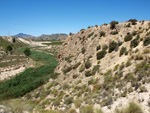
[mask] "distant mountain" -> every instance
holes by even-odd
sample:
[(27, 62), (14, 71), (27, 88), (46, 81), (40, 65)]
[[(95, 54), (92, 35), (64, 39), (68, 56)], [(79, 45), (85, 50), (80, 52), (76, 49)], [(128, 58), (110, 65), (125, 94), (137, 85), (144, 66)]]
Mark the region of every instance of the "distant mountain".
[(69, 36), (67, 34), (61, 33), (57, 33), (59, 34), (55, 34), (47, 35), (43, 34), (40, 36), (35, 39), (37, 39), (50, 40), (64, 40)]
[(19, 34), (12, 36), (14, 37), (27, 38), (31, 38), (29, 39), (36, 38), (34, 36), (22, 33), (19, 33)]

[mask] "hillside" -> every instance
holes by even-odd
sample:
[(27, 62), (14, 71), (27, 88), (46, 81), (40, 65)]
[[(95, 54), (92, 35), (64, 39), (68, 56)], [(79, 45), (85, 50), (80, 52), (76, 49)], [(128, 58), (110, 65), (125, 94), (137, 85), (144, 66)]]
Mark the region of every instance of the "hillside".
[(46, 40), (65, 40), (66, 39), (68, 35), (67, 34), (63, 34), (59, 33), (61, 34), (56, 34), (46, 35), (44, 34), (36, 38), (36, 39), (41, 40), (41, 39)]
[[(95, 25), (95, 27), (88, 27), (88, 29), (82, 29), (76, 34), (70, 34), (61, 47), (57, 56), (59, 62), (54, 72), (49, 80), (49, 82), (30, 92), (26, 94), (21, 98), (21, 102), (23, 106), (12, 108), (19, 111), (32, 112), (38, 112), (42, 113), (46, 112), (55, 113), (149, 113), (150, 99), (149, 100), (150, 90), (150, 25), (150, 21), (137, 21), (133, 19), (125, 22), (119, 23), (117, 21), (113, 21), (109, 24), (104, 24), (100, 26)], [(14, 102), (13, 100), (9, 102), (11, 107)], [(32, 104), (32, 108), (27, 106)], [(45, 72), (42, 70), (38, 70), (41, 71)], [(22, 103), (26, 103), (25, 105)]]
[[(101, 109), (105, 113), (130, 113), (121, 111), (119, 109), (125, 110), (129, 104), (128, 110), (133, 109), (133, 105), (136, 109), (143, 110), (143, 113), (149, 113), (149, 96), (150, 92), (149, 87), (150, 87), (149, 78), (150, 73), (149, 72), (150, 67), (149, 66), (150, 51), (149, 47), (150, 41), (150, 21), (141, 21), (137, 22), (134, 20), (129, 20), (131, 21), (119, 23), (114, 21), (110, 24), (105, 24), (100, 26), (90, 27), (86, 29), (79, 30), (81, 31), (76, 34), (72, 34), (67, 38), (62, 47), (58, 55), (59, 65), (55, 68), (55, 73), (59, 74), (58, 78), (49, 80), (49, 83), (38, 89), (33, 92), (27, 96), (25, 98), (36, 103), (46, 109), (52, 109), (58, 111), (62, 111), (72, 113), (87, 113), (90, 111), (92, 111), (88, 113), (99, 113)], [(71, 110), (72, 112), (67, 111)]]
[(14, 37), (18, 37), (23, 38), (32, 39), (36, 37), (34, 36), (22, 33), (19, 33), (19, 34), (12, 36)]

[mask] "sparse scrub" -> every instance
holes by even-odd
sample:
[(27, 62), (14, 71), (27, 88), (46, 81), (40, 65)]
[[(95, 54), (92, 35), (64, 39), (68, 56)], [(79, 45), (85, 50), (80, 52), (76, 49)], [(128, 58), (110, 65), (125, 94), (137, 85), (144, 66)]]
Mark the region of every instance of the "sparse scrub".
[(132, 38), (132, 35), (129, 33), (128, 32), (124, 39), (125, 42), (127, 42), (131, 40), (132, 40), (133, 36)]
[(84, 106), (80, 108), (80, 113), (94, 113), (94, 109), (92, 105), (88, 105), (90, 106)]
[(91, 70), (87, 70), (89, 71), (85, 71), (85, 76), (87, 77), (92, 76)]
[(119, 54), (120, 58), (126, 51), (126, 47), (122, 47), (120, 51), (120, 56)]
[(106, 45), (103, 45), (102, 49), (105, 50), (109, 49), (107, 48), (109, 47), (105, 44)]
[(88, 69), (90, 68), (92, 64), (91, 63), (88, 59), (85, 63), (85, 68)]
[(112, 21), (110, 24), (110, 29), (114, 29), (116, 26), (117, 23), (118, 25), (118, 21)]
[(110, 53), (116, 49), (118, 45), (115, 41), (113, 41), (109, 43), (109, 53)]
[(146, 37), (143, 43), (144, 46), (148, 46), (150, 43), (150, 36), (149, 36), (147, 37)]
[(83, 46), (82, 50), (82, 54), (84, 54), (86, 50)]
[(94, 32), (93, 32), (88, 35), (89, 38), (94, 35)]
[(110, 35), (111, 34), (114, 35), (118, 34), (118, 31), (116, 29), (115, 31), (111, 31)]
[(73, 102), (73, 98), (71, 97), (67, 98), (64, 102), (64, 104), (68, 105), (72, 103)]
[(103, 50), (101, 51), (96, 54), (97, 56), (97, 60), (99, 60), (103, 58), (104, 56), (105, 58), (106, 52), (107, 54), (106, 50)]
[(85, 70), (85, 66), (82, 64), (79, 69), (79, 72), (83, 72)]
[(131, 26), (129, 22), (126, 26), (126, 27), (130, 27)]
[(65, 74), (71, 71), (72, 70), (72, 66), (69, 66), (67, 67), (62, 70), (64, 74)]
[(148, 48), (144, 48), (143, 51), (144, 54), (150, 53), (150, 49)]
[(105, 36), (105, 32), (103, 31), (100, 32), (100, 37)]
[(97, 51), (101, 49), (101, 46), (99, 44), (96, 49)]
[(131, 19), (128, 21), (132, 23), (132, 25), (136, 25), (137, 23), (136, 24), (137, 20), (135, 19)]

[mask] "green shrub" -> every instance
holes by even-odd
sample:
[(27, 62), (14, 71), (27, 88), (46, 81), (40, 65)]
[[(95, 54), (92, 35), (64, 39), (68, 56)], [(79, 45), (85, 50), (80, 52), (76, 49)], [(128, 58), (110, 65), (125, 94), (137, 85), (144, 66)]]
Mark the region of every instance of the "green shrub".
[(88, 35), (89, 39), (93, 34), (94, 36), (94, 32), (93, 32)]
[(113, 41), (109, 43), (109, 53), (110, 53), (115, 50), (118, 45), (115, 41)]
[(69, 98), (67, 98), (64, 102), (64, 104), (68, 105), (72, 103), (73, 102), (73, 98), (71, 97)]
[(110, 24), (110, 29), (114, 29), (116, 26), (117, 23), (118, 25), (118, 21), (112, 21)]
[(131, 64), (130, 60), (129, 59), (126, 63), (126, 67), (130, 66)]
[(6, 50), (11, 52), (13, 49), (12, 45), (8, 45), (6, 48)]
[(91, 70), (87, 70), (89, 71), (85, 71), (85, 76), (87, 77), (92, 76)]
[(85, 68), (88, 69), (91, 67), (91, 63), (88, 59), (85, 63)]
[(88, 105), (90, 106), (84, 106), (80, 108), (80, 113), (94, 113), (94, 109), (92, 105)]
[(136, 24), (137, 20), (135, 19), (131, 19), (128, 21), (132, 23), (132, 25), (136, 25), (137, 23)]
[(144, 46), (148, 46), (150, 43), (150, 36), (149, 36), (147, 37), (146, 37), (143, 43)]
[(137, 33), (137, 31), (133, 31), (132, 34), (134, 37)]
[(129, 22), (126, 26), (126, 27), (130, 27), (131, 26)]
[(116, 29), (114, 32), (113, 30), (110, 34), (114, 35), (118, 34), (118, 31)]
[(105, 32), (103, 31), (100, 32), (100, 37), (105, 36)]
[(99, 44), (96, 49), (97, 51), (101, 49), (101, 46)]
[(79, 72), (83, 72), (85, 70), (85, 66), (82, 64), (79, 69)]
[(31, 53), (30, 48), (27, 48), (23, 51), (26, 56), (30, 56)]
[(144, 113), (140, 107), (140, 106), (136, 104), (133, 102), (129, 103), (129, 106), (126, 108), (125, 113)]
[(105, 44), (106, 45), (103, 45), (102, 49), (105, 50), (109, 49), (107, 48), (109, 47)]
[(133, 36), (129, 33), (128, 32), (124, 39), (125, 42), (132, 40), (133, 37), (131, 37)]
[(72, 70), (72, 66), (69, 66), (63, 69), (63, 73), (65, 74), (71, 71)]
[(81, 63), (82, 62), (79, 62), (75, 64), (72, 68), (74, 69), (78, 68)]
[(91, 73), (93, 74), (91, 75), (95, 75), (95, 74), (99, 69), (100, 65), (95, 65), (93, 68)]
[(122, 47), (120, 51), (119, 57), (120, 56), (121, 57), (126, 51), (126, 47)]
[(133, 39), (130, 44), (130, 47), (134, 47), (134, 48), (138, 46), (139, 45), (139, 41), (136, 37), (136, 39)]
[(101, 51), (96, 54), (97, 56), (97, 60), (99, 60), (103, 58), (104, 56), (105, 58), (106, 52), (107, 54), (106, 50), (103, 50)]
[(82, 54), (84, 54), (86, 50), (85, 49), (83, 46), (82, 50)]

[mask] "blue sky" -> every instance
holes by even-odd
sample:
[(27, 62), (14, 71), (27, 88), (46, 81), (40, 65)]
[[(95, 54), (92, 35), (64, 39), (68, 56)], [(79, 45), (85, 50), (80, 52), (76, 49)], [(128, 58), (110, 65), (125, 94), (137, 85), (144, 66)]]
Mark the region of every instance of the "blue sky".
[(136, 18), (138, 20), (150, 20), (150, 0), (0, 0), (0, 36), (14, 35), (21, 32), (24, 33), (33, 35), (38, 36), (42, 34), (63, 33), (67, 33), (67, 34), (71, 32), (75, 33), (79, 31), (79, 30), (83, 28), (87, 28), (89, 26), (100, 25), (104, 23), (109, 23), (113, 20), (116, 20), (120, 22), (126, 21), (132, 18)]

